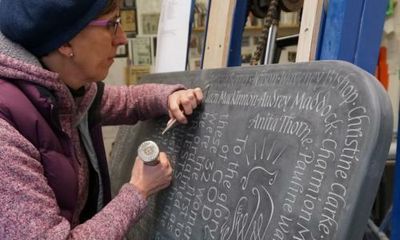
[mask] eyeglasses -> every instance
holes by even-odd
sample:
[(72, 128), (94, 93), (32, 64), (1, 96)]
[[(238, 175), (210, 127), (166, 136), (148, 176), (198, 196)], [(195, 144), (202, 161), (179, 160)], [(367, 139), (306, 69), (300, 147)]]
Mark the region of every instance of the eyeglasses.
[(97, 26), (106, 27), (112, 31), (114, 37), (117, 33), (119, 25), (120, 27), (121, 22), (121, 18), (118, 16), (117, 18), (110, 20), (95, 20), (90, 22), (89, 25), (90, 26)]

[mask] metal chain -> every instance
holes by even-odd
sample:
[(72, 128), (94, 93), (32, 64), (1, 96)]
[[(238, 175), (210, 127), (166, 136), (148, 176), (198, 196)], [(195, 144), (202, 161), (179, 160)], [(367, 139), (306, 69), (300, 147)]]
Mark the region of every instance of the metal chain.
[(268, 10), (267, 15), (264, 21), (262, 32), (263, 35), (261, 40), (258, 43), (257, 48), (251, 60), (250, 64), (253, 65), (258, 65), (262, 54), (263, 54), (266, 46), (267, 38), (268, 40), (269, 28), (273, 25), (278, 25), (279, 23), (279, 11), (278, 13), (279, 7), (278, 8), (279, 2), (279, 0), (272, 0), (269, 6)]

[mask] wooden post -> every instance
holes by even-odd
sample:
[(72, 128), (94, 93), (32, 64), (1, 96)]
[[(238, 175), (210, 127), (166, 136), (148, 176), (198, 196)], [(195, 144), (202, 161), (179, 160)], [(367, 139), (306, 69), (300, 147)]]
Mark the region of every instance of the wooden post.
[(305, 0), (304, 3), (300, 29), (296, 60), (296, 62), (305, 62), (317, 59), (316, 58), (317, 48), (318, 44), (319, 36), (324, 0)]
[(234, 12), (236, 4), (236, 0), (214, 0), (210, 1), (209, 12), (209, 17), (207, 25), (207, 29), (206, 42), (203, 61), (203, 69), (226, 67), (228, 60), (232, 27)]

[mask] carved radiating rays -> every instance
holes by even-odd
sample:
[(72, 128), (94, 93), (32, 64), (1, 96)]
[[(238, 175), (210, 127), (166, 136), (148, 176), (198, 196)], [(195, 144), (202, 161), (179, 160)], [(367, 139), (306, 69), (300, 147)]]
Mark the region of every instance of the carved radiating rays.
[[(269, 188), (273, 185), (277, 178), (279, 170), (276, 166), (282, 158), (284, 153), (289, 146), (281, 141), (275, 140), (269, 143), (267, 137), (264, 137), (261, 145), (259, 142), (254, 142), (254, 145), (245, 151), (246, 163), (250, 168), (246, 176), (242, 176), (240, 183), (242, 193), (240, 198), (237, 203), (232, 217), (225, 223), (221, 229), (221, 239), (241, 239), (258, 240), (265, 239), (267, 230), (271, 222), (275, 208), (275, 204), (271, 196)], [(273, 170), (266, 169), (268, 168), (273, 168)]]
[(263, 143), (261, 144), (258, 142), (254, 142), (254, 146), (252, 151), (252, 149), (250, 149), (250, 154), (252, 154), (252, 156), (246, 153), (246, 162), (248, 166), (252, 165), (251, 161), (256, 164), (260, 164), (262, 162), (270, 162), (273, 164), (271, 165), (276, 165), (281, 158), (283, 154), (286, 150), (288, 146), (289, 145), (285, 144), (282, 146), (282, 142), (277, 140), (273, 140), (271, 147), (267, 146), (272, 143), (267, 142), (267, 137), (263, 137)]

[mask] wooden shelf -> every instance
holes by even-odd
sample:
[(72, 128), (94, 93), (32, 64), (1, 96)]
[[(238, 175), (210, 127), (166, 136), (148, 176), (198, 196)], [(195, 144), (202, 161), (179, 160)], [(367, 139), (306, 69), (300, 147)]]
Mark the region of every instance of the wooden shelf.
[(193, 28), (192, 31), (193, 32), (204, 32), (205, 31), (205, 27), (195, 27), (197, 28)]
[[(300, 26), (296, 25), (280, 25), (278, 29), (278, 37), (292, 35), (300, 32), (299, 31)], [(244, 31), (247, 33), (261, 35), (262, 33), (262, 27), (260, 26), (246, 26)], [(201, 33), (205, 31), (205, 27), (196, 27), (198, 28), (194, 28), (191, 30), (195, 33)]]
[(291, 35), (298, 34), (300, 30), (300, 26), (298, 25), (282, 25), (284, 26), (279, 26), (278, 31), (278, 37), (288, 36)]

